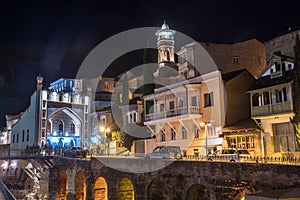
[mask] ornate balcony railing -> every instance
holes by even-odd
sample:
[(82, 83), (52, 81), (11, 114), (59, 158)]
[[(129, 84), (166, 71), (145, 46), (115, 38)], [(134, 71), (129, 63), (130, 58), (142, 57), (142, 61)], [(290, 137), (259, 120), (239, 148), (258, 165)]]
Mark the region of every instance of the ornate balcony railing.
[(200, 114), (200, 107), (196, 106), (190, 106), (188, 110), (187, 107), (180, 107), (175, 109), (171, 109), (166, 111), (158, 112), (147, 114), (146, 115), (145, 120), (148, 121), (161, 119), (165, 118), (169, 118), (171, 117), (184, 115), (189, 114)]

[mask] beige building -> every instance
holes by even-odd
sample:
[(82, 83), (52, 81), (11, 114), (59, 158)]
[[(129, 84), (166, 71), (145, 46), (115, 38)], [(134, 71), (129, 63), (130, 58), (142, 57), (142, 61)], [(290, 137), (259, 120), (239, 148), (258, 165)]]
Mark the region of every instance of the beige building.
[[(265, 49), (263, 44), (255, 39), (236, 44), (191, 43), (184, 46), (177, 52), (178, 58), (178, 63), (174, 63), (173, 56), (168, 55), (173, 52), (174, 38), (175, 32), (171, 30), (165, 23), (157, 33), (158, 39), (158, 57), (159, 69), (155, 74), (156, 80), (165, 79), (170, 84), (155, 88), (154, 93), (144, 96), (145, 119), (144, 123), (155, 136), (151, 139), (145, 140), (145, 152), (151, 152), (156, 146), (165, 145), (171, 145), (180, 146), (184, 156), (189, 156), (196, 155), (203, 156), (216, 150), (228, 145), (228, 141), (223, 139), (223, 128), (234, 124), (243, 119), (250, 118), (250, 107), (249, 96), (246, 92), (255, 80), (254, 76), (258, 74), (265, 65)], [(177, 70), (177, 74), (168, 74), (164, 70), (167, 66)]]
[(262, 75), (251, 87), (249, 90), (251, 103), (251, 116), (261, 127), (262, 156), (272, 156), (279, 157), (287, 154), (291, 154), (299, 156), (299, 148), (296, 142), (295, 137), (294, 128), (290, 120), (294, 115), (293, 106), (293, 71), (294, 67), (293, 60), (291, 57), (278, 54), (274, 54), (268, 61), (268, 67), (262, 71)]

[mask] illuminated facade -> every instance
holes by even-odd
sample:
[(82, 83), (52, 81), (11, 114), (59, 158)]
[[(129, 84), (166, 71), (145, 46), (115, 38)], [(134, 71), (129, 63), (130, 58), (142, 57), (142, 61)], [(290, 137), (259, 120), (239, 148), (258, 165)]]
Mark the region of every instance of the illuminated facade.
[(30, 105), (26, 111), (22, 113), (19, 121), (12, 127), (11, 134), (11, 144), (10, 148), (12, 154), (16, 154), (25, 150), (26, 146), (37, 146), (44, 147), (45, 145), (54, 147), (64, 147), (68, 148), (72, 146), (88, 146), (88, 123), (89, 101), (89, 97), (84, 95), (80, 94), (82, 86), (82, 80), (60, 79), (52, 83), (49, 90), (42, 90), (43, 79), (39, 76), (37, 79), (37, 89), (31, 97)]
[[(165, 86), (156, 88), (153, 94), (144, 96), (145, 120), (144, 125), (146, 125), (155, 137), (145, 140), (145, 152), (151, 152), (156, 146), (167, 145), (180, 146), (184, 156), (189, 156), (196, 155), (203, 156), (217, 149), (228, 146), (227, 141), (224, 137), (223, 129), (239, 121), (250, 117), (249, 106), (250, 108), (249, 96), (246, 92), (255, 80), (254, 76), (248, 71), (248, 68), (242, 67), (241, 62), (245, 63), (248, 62), (252, 73), (258, 73), (264, 67), (264, 45), (256, 40), (253, 40), (231, 45), (213, 44), (206, 43), (199, 46), (194, 43), (188, 44), (184, 46), (177, 52), (178, 58), (178, 63), (168, 58), (174, 58), (174, 55), (169, 55), (165, 53), (166, 46), (162, 44), (167, 40), (169, 53), (173, 51), (174, 47), (170, 48), (174, 43), (174, 31), (170, 31), (169, 27), (164, 23), (162, 27), (156, 34), (157, 38), (159, 70), (154, 75), (157, 80), (164, 78), (168, 84)], [(251, 63), (252, 56), (247, 57), (244, 53), (250, 48), (260, 52), (254, 58), (261, 60), (260, 63)], [(205, 62), (205, 69), (200, 73), (194, 66), (201, 67), (204, 59), (210, 57), (219, 62)], [(170, 73), (163, 73), (163, 66), (168, 66), (177, 71)], [(167, 39), (162, 36), (165, 30), (170, 35)], [(241, 57), (246, 58), (240, 60)], [(213, 46), (213, 49), (208, 49)]]
[(262, 155), (265, 156), (274, 156), (279, 157), (283, 155), (292, 154), (296, 156), (300, 154), (298, 145), (297, 145), (293, 126), (289, 119), (294, 116), (293, 105), (293, 78), (294, 62), (292, 57), (287, 56), (277, 53), (270, 57), (268, 61), (268, 66), (262, 71), (261, 76), (251, 87), (249, 90), (251, 103), (251, 117), (261, 126), (261, 133)]

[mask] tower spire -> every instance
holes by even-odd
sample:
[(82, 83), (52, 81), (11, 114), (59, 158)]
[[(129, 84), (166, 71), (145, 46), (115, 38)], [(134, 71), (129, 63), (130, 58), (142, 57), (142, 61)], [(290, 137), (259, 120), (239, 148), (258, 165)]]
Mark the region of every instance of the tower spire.
[(158, 59), (159, 66), (164, 65), (164, 63), (174, 63), (174, 37), (175, 31), (170, 29), (168, 25), (167, 26), (166, 22), (165, 20), (160, 30), (158, 30), (155, 34), (157, 37)]

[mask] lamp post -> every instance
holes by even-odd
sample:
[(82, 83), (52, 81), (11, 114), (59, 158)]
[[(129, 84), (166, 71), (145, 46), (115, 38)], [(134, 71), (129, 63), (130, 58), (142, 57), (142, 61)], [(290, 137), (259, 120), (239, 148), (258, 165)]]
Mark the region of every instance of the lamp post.
[(200, 122), (200, 126), (203, 127), (204, 127), (205, 137), (205, 153), (207, 157), (208, 154), (208, 132), (207, 127), (211, 127), (212, 126), (211, 122)]
[(107, 137), (106, 133), (111, 131), (110, 130), (109, 128), (101, 127), (100, 130), (103, 134), (104, 132), (104, 151), (106, 155), (108, 154), (109, 156), (109, 144), (107, 149)]

